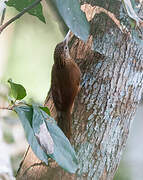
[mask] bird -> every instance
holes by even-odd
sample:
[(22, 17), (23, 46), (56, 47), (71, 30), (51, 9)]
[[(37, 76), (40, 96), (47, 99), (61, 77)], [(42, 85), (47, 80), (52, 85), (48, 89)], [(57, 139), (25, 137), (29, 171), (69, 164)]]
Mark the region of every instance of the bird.
[(68, 42), (68, 38), (66, 38), (61, 42), (56, 45), (54, 52), (54, 63), (52, 68), (51, 79), (51, 88), (53, 100), (54, 105), (57, 113), (57, 118), (56, 116), (58, 126), (59, 126), (64, 133), (66, 137), (70, 140), (72, 132), (71, 133), (72, 117), (72, 112), (74, 104), (74, 101), (80, 89), (80, 83), (81, 73), (80, 69), (76, 63), (71, 57), (69, 51)]

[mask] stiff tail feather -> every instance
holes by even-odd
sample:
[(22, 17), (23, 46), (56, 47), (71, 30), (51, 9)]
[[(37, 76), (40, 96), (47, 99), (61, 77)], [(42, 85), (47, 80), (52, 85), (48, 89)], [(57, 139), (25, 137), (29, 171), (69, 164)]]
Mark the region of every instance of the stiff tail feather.
[(69, 112), (59, 112), (58, 111), (57, 116), (58, 125), (64, 133), (66, 137), (70, 140), (71, 136), (71, 113)]

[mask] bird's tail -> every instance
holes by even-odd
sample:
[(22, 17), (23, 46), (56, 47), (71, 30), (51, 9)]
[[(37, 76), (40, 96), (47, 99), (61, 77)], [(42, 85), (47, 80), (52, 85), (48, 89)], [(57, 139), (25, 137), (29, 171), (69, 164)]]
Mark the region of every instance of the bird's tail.
[(59, 112), (58, 111), (57, 116), (58, 125), (64, 133), (66, 137), (70, 140), (71, 136), (71, 122), (72, 118), (71, 117), (71, 113), (69, 112)]

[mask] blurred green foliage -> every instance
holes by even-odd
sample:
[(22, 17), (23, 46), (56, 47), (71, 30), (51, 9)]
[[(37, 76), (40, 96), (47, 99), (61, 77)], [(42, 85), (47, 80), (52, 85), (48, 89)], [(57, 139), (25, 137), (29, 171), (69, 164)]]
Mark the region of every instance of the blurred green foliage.
[(24, 154), (25, 153), (20, 153), (15, 156), (12, 156), (11, 158), (11, 162), (13, 170), (13, 173), (15, 177), (17, 174), (17, 169), (18, 171), (22, 158), (23, 160)]
[(12, 133), (7, 130), (6, 132), (6, 129), (3, 133), (3, 138), (6, 143), (10, 144), (14, 143), (14, 138), (12, 134)]
[(27, 90), (27, 95), (28, 93), (27, 99), (32, 98), (36, 101), (40, 103), (44, 101), (50, 86), (51, 69), (53, 62), (53, 52), (55, 47), (57, 43), (63, 40), (63, 37), (59, 29), (57, 24), (49, 18), (47, 18), (47, 25), (37, 20), (38, 19), (27, 14), (26, 14), (14, 23), (15, 24), (12, 34), (11, 42), (10, 47), (8, 52), (8, 61), (6, 71), (4, 75), (4, 80), (7, 81), (7, 79), (12, 78), (16, 82), (22, 84)]
[(121, 161), (120, 165), (117, 171), (116, 172), (115, 177), (114, 175), (114, 180), (130, 180), (131, 178), (129, 169), (127, 163), (126, 163), (123, 161)]

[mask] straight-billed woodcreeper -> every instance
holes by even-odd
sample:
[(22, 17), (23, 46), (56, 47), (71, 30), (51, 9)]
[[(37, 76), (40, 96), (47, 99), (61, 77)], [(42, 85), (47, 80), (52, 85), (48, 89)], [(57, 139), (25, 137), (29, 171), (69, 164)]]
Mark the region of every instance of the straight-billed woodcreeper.
[(78, 66), (72, 58), (70, 57), (67, 39), (64, 40), (64, 41), (58, 44), (57, 45), (54, 52), (54, 63), (52, 68), (51, 87), (53, 100), (57, 113), (57, 117), (58, 125), (62, 130), (67, 137), (69, 140), (71, 136), (71, 122), (72, 120), (71, 115), (74, 103), (75, 98), (80, 88), (80, 70)]

